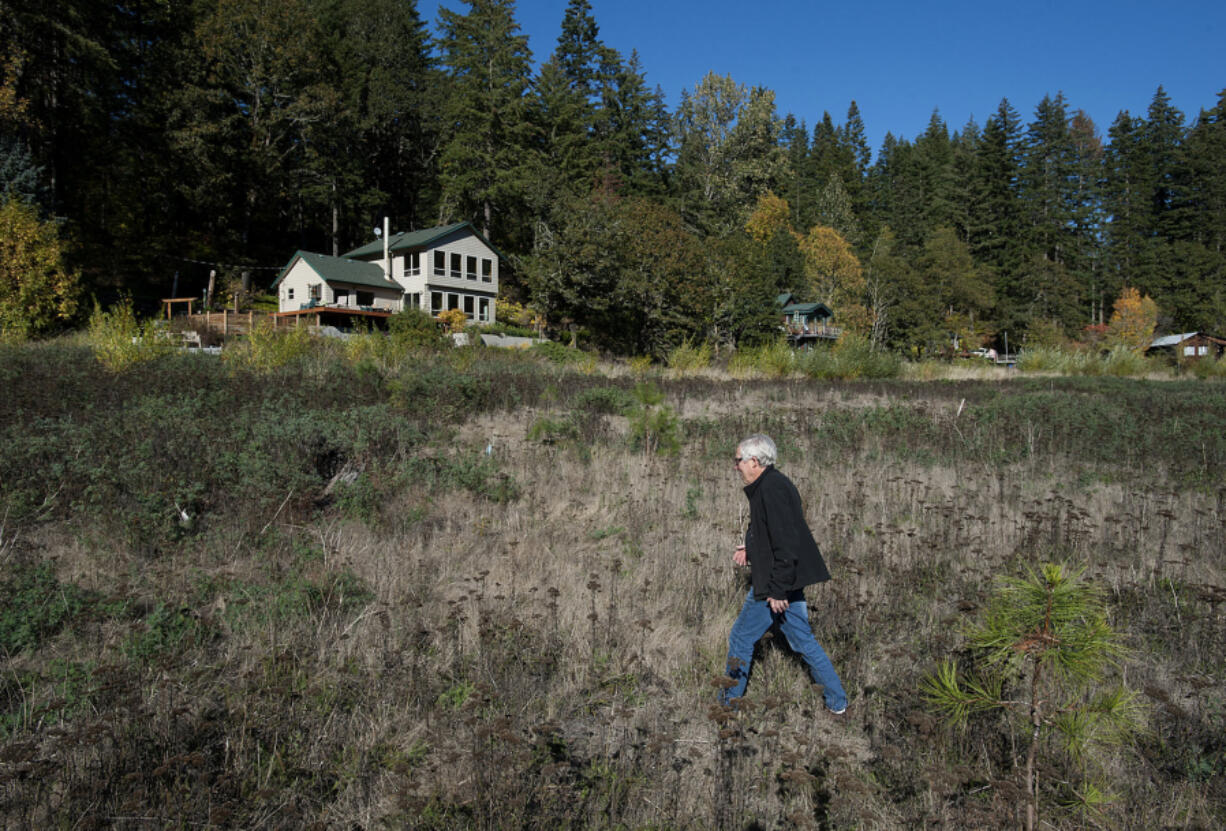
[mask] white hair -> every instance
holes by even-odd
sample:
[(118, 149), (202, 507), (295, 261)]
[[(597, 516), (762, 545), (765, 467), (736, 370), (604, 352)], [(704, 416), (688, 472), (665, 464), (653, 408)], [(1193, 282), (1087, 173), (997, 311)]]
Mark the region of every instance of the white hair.
[(765, 467), (775, 464), (777, 459), (777, 447), (771, 438), (762, 434), (755, 434), (743, 440), (737, 448), (741, 456), (756, 459), (761, 466)]

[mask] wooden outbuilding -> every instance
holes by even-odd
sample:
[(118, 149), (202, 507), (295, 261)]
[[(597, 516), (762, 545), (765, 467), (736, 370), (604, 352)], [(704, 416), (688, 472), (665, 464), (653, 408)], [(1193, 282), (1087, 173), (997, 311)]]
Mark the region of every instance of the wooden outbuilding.
[(1156, 338), (1146, 350), (1147, 354), (1166, 354), (1177, 360), (1195, 360), (1203, 358), (1220, 358), (1226, 350), (1226, 338), (1203, 332), (1188, 332), (1186, 333), (1166, 335)]

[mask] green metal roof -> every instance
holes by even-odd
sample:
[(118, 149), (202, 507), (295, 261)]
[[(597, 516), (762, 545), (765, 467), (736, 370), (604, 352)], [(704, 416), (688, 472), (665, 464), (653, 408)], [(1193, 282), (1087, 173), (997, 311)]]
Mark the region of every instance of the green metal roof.
[[(505, 259), (501, 253), (481, 234), (468, 221), (450, 225), (393, 234), (389, 237), (388, 244), (389, 249), (392, 253), (425, 248), (436, 241), (466, 228), (492, 250), (498, 257)], [(346, 258), (363, 259), (383, 256), (383, 240), (378, 239), (341, 255)]]
[(382, 268), (372, 263), (319, 254), (300, 250), (294, 255), (273, 284), (274, 289), (289, 271), (297, 260), (301, 259), (328, 284), (339, 283), (402, 291), (402, 286), (387, 278)]
[(810, 303), (791, 303), (783, 308), (784, 314), (791, 314), (798, 313), (804, 315), (816, 314), (820, 311), (824, 311), (824, 316), (829, 317), (834, 313), (825, 304), (818, 302)]

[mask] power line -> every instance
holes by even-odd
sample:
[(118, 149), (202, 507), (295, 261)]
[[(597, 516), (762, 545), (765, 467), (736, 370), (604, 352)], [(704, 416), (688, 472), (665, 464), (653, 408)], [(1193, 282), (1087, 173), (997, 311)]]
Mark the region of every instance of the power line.
[(168, 255), (163, 255), (168, 258), (217, 268), (234, 268), (252, 270), (265, 270), (278, 271), (282, 270), (285, 266), (259, 266), (247, 264), (222, 263), (218, 262), (205, 261), (191, 258)]

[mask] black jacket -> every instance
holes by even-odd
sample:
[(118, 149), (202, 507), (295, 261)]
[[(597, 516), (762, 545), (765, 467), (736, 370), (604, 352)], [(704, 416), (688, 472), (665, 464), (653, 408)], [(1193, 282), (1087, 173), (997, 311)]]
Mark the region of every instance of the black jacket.
[(744, 488), (750, 507), (750, 524), (746, 534), (746, 545), (755, 600), (784, 599), (789, 591), (831, 579), (820, 550), (805, 520), (800, 496), (794, 484), (773, 466), (768, 466), (757, 480)]

